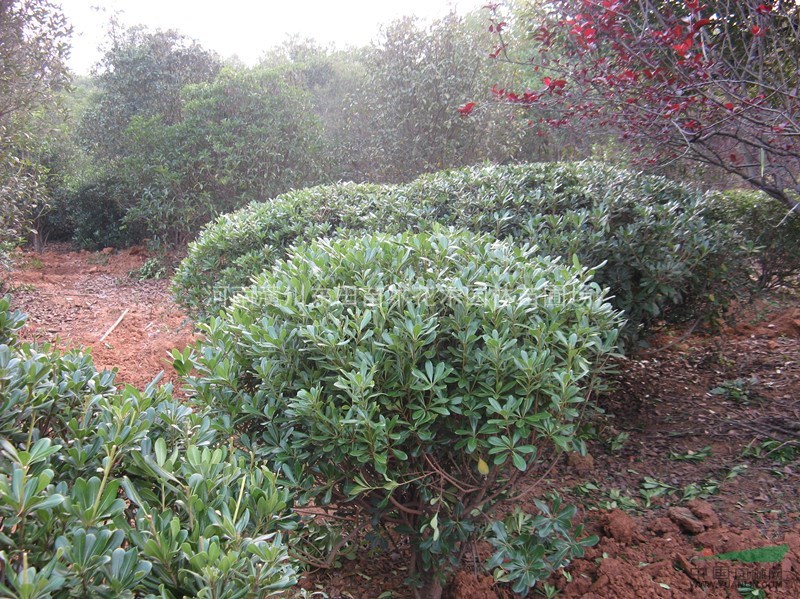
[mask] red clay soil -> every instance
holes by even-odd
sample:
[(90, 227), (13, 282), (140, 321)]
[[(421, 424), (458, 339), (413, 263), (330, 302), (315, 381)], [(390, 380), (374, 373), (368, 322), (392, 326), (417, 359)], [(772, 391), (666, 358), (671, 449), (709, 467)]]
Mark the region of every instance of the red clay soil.
[[(169, 279), (141, 281), (129, 274), (141, 267), (149, 257), (141, 247), (120, 251), (109, 249), (98, 253), (68, 251), (65, 247), (56, 246), (40, 254), (26, 253), (17, 255), (15, 259), (16, 268), (10, 275), (13, 306), (28, 314), (27, 326), (22, 333), (23, 339), (41, 342), (53, 342), (59, 347), (90, 348), (98, 369), (118, 369), (117, 382), (144, 387), (161, 371), (165, 371), (165, 380), (177, 380), (168, 362), (168, 352), (173, 348), (183, 348), (193, 340), (193, 324), (173, 301), (168, 289)], [(125, 317), (101, 343), (100, 338), (112, 327), (125, 311)]]
[[(796, 295), (738, 307), (739, 322), (716, 333), (681, 339), (680, 331), (651, 340), (655, 348), (620, 362), (614, 390), (597, 401), (599, 411), (587, 420), (589, 458), (567, 457), (537, 494), (555, 491), (579, 508), (578, 518), (601, 542), (548, 581), (562, 597), (624, 599), (659, 598), (740, 597), (738, 586), (766, 586), (766, 597), (800, 598), (800, 316)], [(171, 300), (167, 281), (138, 281), (127, 274), (147, 260), (141, 249), (104, 253), (78, 253), (55, 249), (40, 255), (22, 254), (12, 275), (13, 304), (30, 315), (24, 338), (57, 342), (58, 346), (91, 347), (97, 366), (119, 369), (118, 381), (144, 386), (161, 370), (168, 370), (167, 351), (192, 342), (192, 325)], [(404, 582), (408, 557), (401, 544), (390, 551), (369, 550), (366, 544), (358, 557), (336, 569), (311, 574), (302, 581), (310, 596), (349, 599), (401, 598), (414, 596)], [(489, 552), (479, 545), (470, 555), (477, 555), (453, 576), (444, 594), (451, 599), (505, 598), (514, 596), (507, 585), (499, 584), (479, 567)], [(790, 548), (781, 562), (757, 564), (701, 559), (722, 553), (782, 544)], [(99, 339), (127, 308), (126, 316), (102, 344)]]

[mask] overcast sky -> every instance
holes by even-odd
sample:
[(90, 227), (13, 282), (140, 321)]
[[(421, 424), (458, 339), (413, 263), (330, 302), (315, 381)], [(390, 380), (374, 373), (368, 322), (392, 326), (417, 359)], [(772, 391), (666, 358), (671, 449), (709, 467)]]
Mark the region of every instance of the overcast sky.
[(440, 18), (454, 8), (461, 13), (486, 3), (479, 0), (285, 0), (60, 0), (61, 4), (74, 29), (71, 67), (77, 74), (87, 74), (100, 55), (98, 47), (103, 41), (110, 16), (117, 11), (125, 25), (143, 24), (153, 28), (176, 29), (226, 58), (236, 55), (246, 63), (252, 64), (267, 50), (279, 44), (292, 34), (313, 38), (324, 45), (331, 43), (341, 47), (364, 45), (377, 38), (381, 25), (405, 15), (415, 15), (425, 19)]

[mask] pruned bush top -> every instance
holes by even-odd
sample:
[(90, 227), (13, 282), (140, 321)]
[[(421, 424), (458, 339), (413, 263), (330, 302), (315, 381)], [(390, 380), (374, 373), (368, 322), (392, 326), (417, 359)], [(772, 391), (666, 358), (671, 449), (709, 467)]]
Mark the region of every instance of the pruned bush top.
[(255, 202), (241, 210), (219, 217), (204, 229), (199, 239), (190, 245), (187, 258), (183, 261), (173, 280), (177, 299), (195, 315), (213, 316), (226, 305), (232, 297), (251, 282), (252, 278), (285, 256), (288, 248), (295, 242), (311, 241), (339, 230), (370, 232), (389, 229), (398, 232), (406, 227), (401, 225), (391, 226), (400, 216), (396, 203), (389, 198), (391, 186), (374, 185), (337, 184), (292, 191), (267, 202)]
[(393, 186), (335, 185), (292, 192), (267, 203), (255, 203), (238, 212), (220, 218), (203, 231), (176, 275), (175, 286), (180, 301), (197, 315), (215, 314), (256, 275), (285, 255), (288, 243), (336, 233), (424, 231), (438, 223), (537, 245), (541, 253), (571, 259), (576, 255), (582, 263), (597, 268), (596, 281), (610, 288), (614, 306), (626, 312), (628, 337), (636, 336), (639, 326), (669, 316), (675, 306), (704, 300), (726, 282), (722, 263), (737, 252), (728, 227), (708, 223), (705, 201), (697, 191), (662, 178), (592, 163), (542, 164), (470, 168), (427, 175), (407, 185)]
[(587, 269), (538, 255), (535, 247), (519, 247), (487, 236), (441, 230), (428, 234), (373, 235), (355, 239), (320, 240), (308, 246), (298, 246), (233, 301), (225, 316), (206, 325), (207, 340), (180, 369), (197, 373), (190, 383), (197, 399), (247, 434), (251, 448), (295, 483), (301, 499), (321, 504), (332, 502), (359, 506), (399, 526), (412, 539), (418, 570), (433, 571), (457, 554), (458, 544), (469, 536), (476, 518), (509, 492), (524, 473), (543, 469), (563, 450), (573, 449), (576, 422), (606, 358), (615, 348), (621, 320)]
[(734, 259), (739, 249), (731, 229), (707, 218), (708, 203), (697, 190), (662, 177), (590, 162), (578, 163), (547, 163), (451, 171), (422, 177), (405, 187), (405, 196), (413, 199), (420, 222), (436, 222), (538, 245), (540, 253), (570, 259), (577, 256), (583, 264), (596, 268), (595, 281), (610, 290), (612, 305), (625, 312), (627, 323), (625, 335), (629, 341), (637, 336), (640, 328), (660, 319), (683, 316), (706, 307), (708, 294), (725, 295), (728, 283), (724, 263)]

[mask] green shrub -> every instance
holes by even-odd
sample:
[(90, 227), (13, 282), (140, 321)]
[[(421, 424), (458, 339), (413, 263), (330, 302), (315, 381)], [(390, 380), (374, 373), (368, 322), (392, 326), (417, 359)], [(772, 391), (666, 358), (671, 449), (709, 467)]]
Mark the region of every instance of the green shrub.
[(7, 298), (0, 302), (0, 526), (0, 596), (33, 599), (80, 597), (240, 597), (259, 598), (294, 584), (296, 575), (280, 530), (293, 527), (289, 492), (277, 484), (276, 475), (227, 443), (231, 434), (218, 436), (219, 427), (206, 415), (172, 399), (169, 388), (152, 384), (142, 392), (132, 388), (115, 389), (113, 371), (97, 372), (89, 355), (74, 351), (59, 353), (51, 348), (17, 343), (15, 333), (21, 323), (19, 315), (10, 313)]
[(723, 192), (710, 192), (708, 199), (713, 217), (725, 225), (734, 227), (746, 242), (754, 246), (756, 267), (755, 278), (759, 288), (767, 288), (785, 284), (796, 278), (800, 271), (800, 217), (788, 216), (786, 208), (762, 192), (742, 190), (731, 190)]
[(549, 163), (452, 171), (423, 177), (407, 186), (406, 194), (414, 200), (421, 222), (434, 221), (537, 245), (542, 254), (572, 259), (575, 255), (582, 263), (596, 268), (595, 282), (609, 289), (614, 307), (624, 311), (628, 322), (625, 336), (634, 340), (642, 326), (646, 327), (658, 320), (692, 316), (708, 307), (710, 297), (718, 303), (731, 293), (726, 263), (737, 261), (738, 244), (732, 230), (714, 225), (704, 216), (708, 206), (698, 191), (664, 178), (589, 162), (581, 163)]
[(731, 276), (726, 270), (726, 262), (736, 262), (739, 251), (729, 227), (712, 226), (705, 216), (707, 203), (696, 191), (662, 178), (591, 163), (547, 164), (472, 168), (435, 173), (402, 186), (328, 186), (295, 192), (266, 203), (255, 203), (242, 210), (222, 217), (205, 229), (191, 248), (174, 281), (179, 300), (196, 313), (214, 314), (256, 274), (284, 256), (289, 243), (335, 232), (425, 230), (438, 223), (537, 245), (541, 253), (570, 259), (576, 255), (584, 265), (597, 266), (596, 281), (610, 288), (614, 306), (627, 312), (627, 337), (635, 337), (640, 327), (668, 317), (681, 317), (724, 299)]
[(285, 257), (287, 249), (295, 242), (308, 241), (343, 230), (367, 232), (386, 230), (398, 231), (406, 228), (403, 218), (392, 195), (390, 186), (346, 183), (292, 191), (268, 202), (253, 203), (241, 210), (221, 216), (207, 226), (198, 240), (190, 244), (187, 257), (175, 273), (173, 285), (178, 301), (196, 315), (213, 316), (226, 306), (231, 298), (251, 282), (252, 278)]
[(509, 583), (515, 593), (524, 595), (539, 582), (546, 580), (560, 568), (565, 567), (571, 559), (583, 557), (586, 547), (594, 546), (599, 539), (595, 536), (575, 541), (584, 532), (580, 525), (576, 527), (572, 521), (577, 510), (574, 506), (561, 507), (560, 498), (554, 496), (552, 507), (541, 500), (533, 500), (540, 514), (534, 517), (517, 508), (501, 521), (494, 521), (488, 526), (487, 540), (496, 550), (485, 565), (496, 581)]
[(193, 352), (174, 353), (178, 372), (196, 374), (187, 380), (197, 402), (218, 413), (217, 419), (244, 433), (243, 443), (291, 481), (299, 500), (319, 507), (334, 504), (345, 513), (367, 513), (375, 525), (390, 525), (410, 539), (413, 557), (410, 566), (425, 597), (435, 597), (441, 574), (458, 562), (459, 552), (498, 501), (511, 497), (524, 476), (528, 485), (562, 453), (577, 447), (576, 424), (606, 359), (614, 350), (621, 319), (591, 279), (591, 271), (538, 255), (536, 248), (522, 248), (484, 236), (439, 230), (431, 234), (374, 235), (356, 239), (322, 240), (290, 250), (290, 257), (258, 277), (252, 287), (234, 299), (227, 313), (203, 326), (208, 339)]

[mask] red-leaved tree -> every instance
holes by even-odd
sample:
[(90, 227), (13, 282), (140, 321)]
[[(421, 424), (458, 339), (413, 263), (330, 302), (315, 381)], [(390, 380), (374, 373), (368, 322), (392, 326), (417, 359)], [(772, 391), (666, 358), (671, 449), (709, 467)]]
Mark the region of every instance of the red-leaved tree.
[[(685, 159), (712, 165), (740, 178), (800, 213), (800, 186), (800, 4), (795, 0), (553, 0), (524, 9), (525, 28), (537, 45), (534, 55), (524, 58), (539, 84), (525, 91), (495, 88), (495, 95), (503, 101), (532, 107), (532, 126), (611, 130), (619, 134), (645, 162), (654, 163)], [(488, 5), (492, 13), (490, 29), (498, 35), (498, 44), (491, 56), (511, 61), (515, 50), (507, 38), (503, 5)]]

